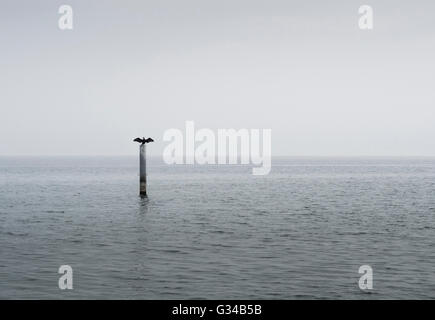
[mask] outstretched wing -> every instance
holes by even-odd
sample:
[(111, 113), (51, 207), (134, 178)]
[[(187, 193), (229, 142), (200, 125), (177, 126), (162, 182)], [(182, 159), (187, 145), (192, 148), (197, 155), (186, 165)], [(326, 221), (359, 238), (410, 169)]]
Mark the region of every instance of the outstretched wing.
[(141, 143), (144, 141), (140, 138), (137, 138), (132, 141), (138, 142)]
[(154, 140), (152, 138), (148, 138), (144, 141), (147, 143), (154, 142)]

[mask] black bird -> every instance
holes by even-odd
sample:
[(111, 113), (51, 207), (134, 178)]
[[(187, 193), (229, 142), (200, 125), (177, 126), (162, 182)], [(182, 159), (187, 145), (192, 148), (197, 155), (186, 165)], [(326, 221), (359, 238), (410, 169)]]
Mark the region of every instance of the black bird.
[(141, 138), (137, 138), (132, 141), (138, 142), (142, 144), (153, 142), (155, 141), (151, 138), (147, 138), (146, 140), (143, 136), (142, 140)]

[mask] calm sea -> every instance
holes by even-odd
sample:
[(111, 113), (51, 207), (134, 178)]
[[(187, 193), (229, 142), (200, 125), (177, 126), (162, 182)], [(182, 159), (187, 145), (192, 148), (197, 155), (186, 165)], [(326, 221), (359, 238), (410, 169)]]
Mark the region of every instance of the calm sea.
[[(435, 159), (427, 158), (274, 158), (271, 174), (265, 176), (252, 176), (250, 166), (167, 166), (158, 158), (148, 161), (149, 199), (141, 199), (138, 195), (138, 157), (79, 157), (23, 158), (1, 157), (0, 162), (0, 298), (49, 299), (77, 298), (82, 299), (184, 299), (197, 298), (220, 299), (335, 299), (400, 299), (435, 298)], [(358, 288), (358, 267), (369, 264), (373, 269), (373, 289), (369, 295)], [(59, 265), (70, 265), (73, 269), (73, 290), (58, 290)]]

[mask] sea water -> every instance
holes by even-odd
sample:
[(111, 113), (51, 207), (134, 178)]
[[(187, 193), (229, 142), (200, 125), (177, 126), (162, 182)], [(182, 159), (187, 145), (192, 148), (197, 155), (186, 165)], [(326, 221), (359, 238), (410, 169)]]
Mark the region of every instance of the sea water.
[[(148, 199), (139, 197), (138, 157), (0, 157), (0, 299), (192, 299), (196, 298), (215, 299), (400, 299), (435, 298), (435, 158), (273, 158), (271, 174), (264, 176), (252, 176), (251, 166), (233, 165), (167, 165), (159, 158), (148, 158)], [(373, 290), (363, 291), (358, 287), (360, 265), (370, 265), (373, 270)], [(59, 290), (60, 265), (70, 265), (73, 270), (73, 290)]]

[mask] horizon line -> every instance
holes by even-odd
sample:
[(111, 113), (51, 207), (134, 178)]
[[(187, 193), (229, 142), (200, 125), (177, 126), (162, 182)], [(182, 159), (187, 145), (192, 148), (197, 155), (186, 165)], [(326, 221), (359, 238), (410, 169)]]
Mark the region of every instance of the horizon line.
[[(271, 155), (272, 159), (274, 157), (278, 158), (289, 157), (302, 158), (300, 157), (323, 158), (385, 158), (435, 158), (435, 154), (433, 155)], [(94, 155), (88, 154), (51, 154), (47, 155), (41, 154), (0, 154), (0, 157), (25, 157), (29, 158), (34, 157), (137, 157), (137, 154), (98, 154)], [(156, 155), (150, 154), (146, 157), (153, 158), (163, 157), (163, 155)]]

